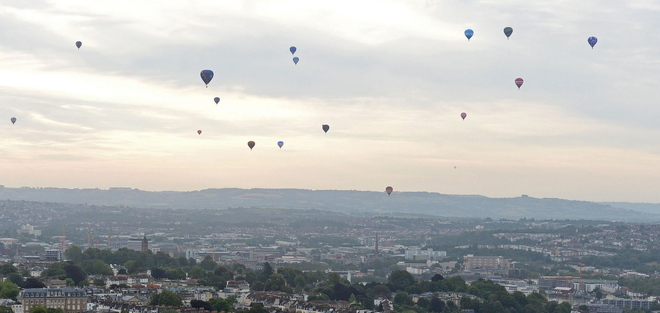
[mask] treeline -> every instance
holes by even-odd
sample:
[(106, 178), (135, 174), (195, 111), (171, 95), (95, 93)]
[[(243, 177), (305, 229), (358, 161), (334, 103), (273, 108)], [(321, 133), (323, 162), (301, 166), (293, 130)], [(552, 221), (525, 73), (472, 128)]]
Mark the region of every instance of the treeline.
[(660, 272), (660, 265), (657, 263), (660, 258), (660, 249), (654, 249), (646, 251), (641, 251), (632, 249), (627, 249), (615, 251), (617, 254), (612, 256), (606, 257), (586, 256), (581, 258), (579, 261), (589, 266), (594, 266), (600, 268), (612, 268), (633, 269), (639, 272), (649, 274)]
[(618, 283), (623, 287), (628, 287), (632, 291), (646, 294), (650, 296), (660, 296), (660, 279), (654, 278), (630, 278), (628, 279), (620, 279)]

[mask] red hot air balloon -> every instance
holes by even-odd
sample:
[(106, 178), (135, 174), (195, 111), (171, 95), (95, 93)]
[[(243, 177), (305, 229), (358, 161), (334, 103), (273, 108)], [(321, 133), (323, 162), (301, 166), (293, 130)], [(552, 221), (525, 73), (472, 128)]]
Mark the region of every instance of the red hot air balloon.
[(201, 135), (202, 131), (203, 130), (199, 130), (197, 131), (198, 135)]
[(255, 145), (255, 142), (254, 141), (250, 141), (247, 143), (249, 148), (252, 150)]
[(460, 114), (462, 115), (461, 116), (463, 120), (466, 118), (467, 114), (464, 112)]
[(386, 187), (386, 191), (389, 197), (390, 194), (391, 196), (392, 191), (393, 193), (393, 188), (391, 186), (387, 186), (389, 187)]
[(515, 81), (515, 83), (518, 88), (519, 90), (520, 88), (523, 84), (524, 80), (521, 78), (516, 78)]

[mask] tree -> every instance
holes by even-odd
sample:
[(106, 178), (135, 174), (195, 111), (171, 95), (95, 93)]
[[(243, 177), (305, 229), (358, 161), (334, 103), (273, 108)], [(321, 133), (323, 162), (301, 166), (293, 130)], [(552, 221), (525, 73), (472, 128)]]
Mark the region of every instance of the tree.
[(328, 274), (327, 278), (329, 286), (333, 286), (339, 283), (341, 283), (341, 276), (337, 273), (333, 273), (335, 272)]
[(396, 291), (399, 290), (405, 290), (405, 288), (415, 283), (416, 279), (408, 272), (403, 270), (396, 270), (389, 274), (388, 280), (388, 284), (392, 290)]
[(355, 294), (351, 294), (351, 296), (349, 298), (349, 303), (351, 303), (352, 304), (357, 302), (357, 300), (355, 296)]
[(13, 313), (13, 311), (11, 307), (5, 306), (0, 306), (0, 313)]
[(75, 286), (75, 282), (70, 278), (68, 278), (65, 280), (66, 286), (72, 287), (70, 286)]
[(117, 275), (127, 275), (127, 273), (126, 269), (122, 268), (120, 270), (119, 268)]
[(265, 262), (263, 265), (262, 271), (259, 273), (258, 277), (259, 281), (264, 282), (266, 282), (274, 272), (273, 268), (272, 267), (269, 262)]
[(97, 278), (93, 280), (93, 284), (98, 287), (106, 286), (105, 285), (105, 281), (103, 279)]
[(294, 282), (295, 286), (304, 287), (306, 286), (306, 280), (304, 276), (305, 275), (299, 274), (295, 276)]
[(114, 274), (110, 266), (103, 261), (98, 259), (93, 260), (87, 261), (83, 263), (83, 267), (85, 272), (90, 275), (100, 275), (111, 276)]
[(30, 288), (43, 288), (47, 287), (38, 279), (33, 277), (31, 277), (27, 279), (23, 285), (23, 288), (27, 289)]
[(596, 287), (593, 291), (595, 295), (595, 296), (599, 301), (602, 298), (603, 294), (600, 288), (598, 287)]
[(0, 299), (9, 299), (16, 300), (17, 297), (20, 291), (17, 285), (10, 281), (3, 281), (5, 282), (0, 282)]
[(160, 268), (152, 268), (151, 271), (151, 276), (156, 279), (160, 279), (168, 277), (167, 276), (167, 274), (165, 270)]
[(217, 267), (217, 263), (209, 256), (207, 255), (200, 263), (200, 267), (208, 271), (212, 271)]
[(79, 265), (68, 265), (64, 267), (64, 271), (66, 272), (66, 276), (72, 279), (75, 283), (77, 285), (84, 280), (87, 276)]
[(412, 305), (413, 303), (409, 296), (409, 294), (403, 291), (398, 291), (395, 296), (394, 301), (395, 304), (400, 305)]
[(435, 282), (443, 280), (445, 278), (440, 274), (435, 274), (431, 279), (432, 282)]
[(194, 266), (189, 272), (190, 277), (194, 279), (201, 279), (206, 277), (207, 275), (207, 271), (202, 268), (198, 266)]
[(81, 263), (83, 259), (83, 252), (81, 248), (77, 246), (73, 246), (65, 250), (65, 257), (69, 260), (77, 264), (77, 263)]
[(230, 302), (222, 298), (214, 298), (209, 301), (209, 303), (214, 311), (220, 312), (224, 311), (225, 312), (231, 312), (232, 310), (232, 306)]
[(163, 290), (160, 294), (154, 295), (151, 299), (149, 303), (151, 305), (161, 305), (168, 306), (179, 307), (183, 305), (181, 298), (175, 293), (171, 291), (167, 290)]
[(283, 275), (279, 274), (272, 274), (268, 280), (264, 283), (264, 290), (267, 291), (286, 291), (287, 287), (286, 286), (286, 280), (285, 280)]
[(392, 293), (388, 287), (384, 285), (375, 285), (373, 289), (375, 298), (376, 297), (381, 296), (389, 299), (390, 298)]
[(8, 280), (12, 282), (18, 286), (22, 286), (24, 282), (24, 279), (22, 275), (18, 273), (10, 273), (8, 276)]
[(47, 313), (47, 310), (43, 307), (39, 306), (35, 306), (30, 309), (29, 313)]
[(433, 297), (430, 302), (429, 310), (432, 312), (442, 312), (445, 306), (445, 303), (437, 297)]
[(198, 310), (201, 308), (205, 309), (203, 310), (211, 311), (213, 310), (212, 307), (209, 302), (207, 302), (200, 300), (196, 300), (194, 299), (190, 301), (190, 303), (191, 307), (195, 308)]
[(18, 272), (17, 268), (12, 265), (14, 264), (9, 263), (5, 263), (4, 265), (0, 267), (0, 274), (7, 275), (11, 273), (16, 273)]

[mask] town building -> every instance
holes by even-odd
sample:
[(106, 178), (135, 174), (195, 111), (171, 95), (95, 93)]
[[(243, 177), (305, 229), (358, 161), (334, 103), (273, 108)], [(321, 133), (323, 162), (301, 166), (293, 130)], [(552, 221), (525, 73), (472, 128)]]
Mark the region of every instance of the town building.
[(509, 266), (507, 265), (511, 262), (510, 259), (506, 259), (501, 256), (476, 256), (469, 254), (464, 257), (464, 269), (471, 271), (476, 269), (493, 270), (507, 270)]
[(66, 312), (78, 312), (86, 310), (87, 296), (84, 290), (72, 288), (34, 288), (23, 290), (17, 299), (22, 303), (22, 312), (30, 312), (30, 309), (36, 306), (40, 306), (46, 308), (60, 308)]
[(447, 256), (446, 251), (435, 251), (430, 248), (425, 250), (417, 249), (407, 249), (405, 252), (405, 260), (414, 260), (437, 261), (441, 261)]

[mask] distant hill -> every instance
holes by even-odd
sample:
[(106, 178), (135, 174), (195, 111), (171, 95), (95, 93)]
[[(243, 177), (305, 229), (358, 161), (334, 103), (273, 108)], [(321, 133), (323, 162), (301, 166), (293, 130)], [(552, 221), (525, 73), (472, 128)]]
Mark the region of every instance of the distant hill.
[(617, 202), (602, 202), (601, 204), (623, 209), (631, 210), (648, 213), (655, 214), (660, 214), (660, 204), (648, 203), (639, 203)]
[(282, 189), (210, 189), (186, 192), (163, 191), (159, 192), (142, 191), (135, 189), (113, 189), (109, 190), (93, 189), (31, 188), (0, 188), (0, 199), (69, 203), (81, 203), (101, 205), (123, 205), (137, 207), (157, 207), (181, 209), (220, 209), (244, 207), (269, 208), (318, 209), (355, 213), (376, 213), (400, 215), (427, 215), (453, 217), (505, 218), (514, 219), (524, 218), (547, 219), (579, 219), (654, 223), (660, 221), (660, 214), (645, 208), (639, 208), (634, 204), (621, 204), (613, 205), (591, 202), (544, 198), (540, 199), (525, 196), (513, 198), (491, 198), (474, 195), (451, 195), (423, 192), (395, 192), (390, 196), (383, 192), (322, 190)]

